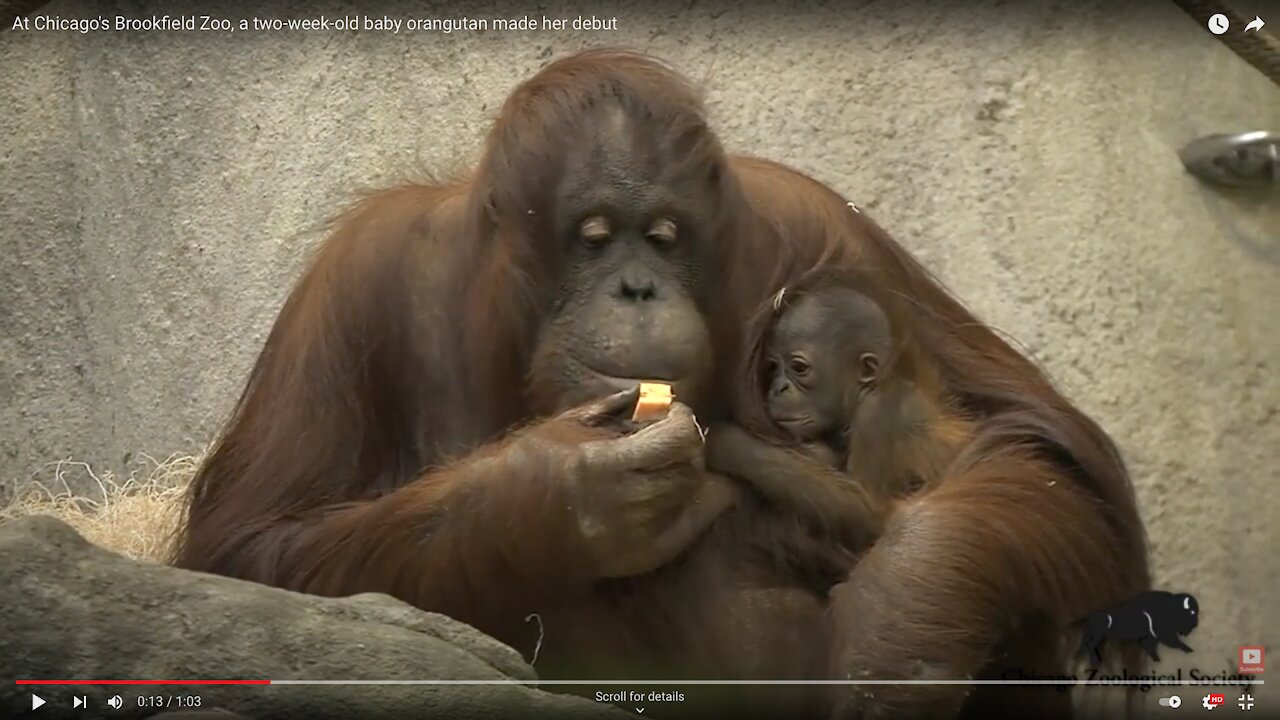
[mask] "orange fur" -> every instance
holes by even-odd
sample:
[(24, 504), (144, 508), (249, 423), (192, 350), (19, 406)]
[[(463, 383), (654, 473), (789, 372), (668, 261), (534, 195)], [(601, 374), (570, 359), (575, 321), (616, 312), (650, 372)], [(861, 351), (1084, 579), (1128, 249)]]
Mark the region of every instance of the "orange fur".
[(892, 376), (880, 383), (860, 405), (850, 426), (847, 469), (854, 479), (885, 497), (895, 497), (934, 487), (963, 447), (971, 441), (977, 426), (938, 386), (931, 387), (929, 374), (916, 379)]
[[(1125, 597), (1148, 583), (1144, 538), (1126, 470), (1108, 435), (1056, 391), (1040, 370), (958, 303), (890, 237), (823, 184), (774, 162), (724, 156), (691, 85), (663, 64), (631, 52), (589, 51), (552, 63), (512, 93), (486, 142), (484, 155), (472, 176), (455, 182), (412, 184), (374, 194), (341, 216), (286, 300), (226, 428), (194, 480), (174, 562), (180, 566), (323, 594), (385, 591), (427, 610), (444, 611), (529, 651), (524, 613), (537, 608), (549, 628), (543, 677), (639, 672), (707, 677), (902, 676), (925, 664), (955, 677), (978, 676), (1000, 647), (1017, 647), (1018, 618), (1047, 616), (1055, 638), (1066, 620)], [(525, 376), (561, 273), (549, 200), (564, 149), (577, 141), (582, 107), (614, 99), (641, 112), (692, 171), (718, 179), (722, 197), (704, 242), (720, 271), (707, 291), (720, 386), (695, 409), (702, 420), (734, 420), (768, 433), (759, 394), (736, 370), (750, 363), (739, 349), (751, 310), (816, 268), (858, 271), (877, 295), (896, 302), (943, 387), (974, 421), (974, 434), (932, 491), (911, 502), (837, 592), (838, 622), (856, 634), (858, 645), (833, 652), (838, 664), (826, 669), (829, 647), (819, 599), (799, 580), (767, 561), (768, 547), (793, 530), (754, 502), (741, 503), (681, 560), (657, 572), (616, 583), (589, 583), (581, 538), (573, 532), (562, 485), (572, 465), (558, 449), (573, 438), (512, 431), (536, 425)], [(967, 688), (883, 687), (869, 703), (881, 708), (957, 707)], [(1048, 667), (1060, 660), (1052, 642), (1027, 659)], [(820, 713), (806, 689), (802, 712)]]

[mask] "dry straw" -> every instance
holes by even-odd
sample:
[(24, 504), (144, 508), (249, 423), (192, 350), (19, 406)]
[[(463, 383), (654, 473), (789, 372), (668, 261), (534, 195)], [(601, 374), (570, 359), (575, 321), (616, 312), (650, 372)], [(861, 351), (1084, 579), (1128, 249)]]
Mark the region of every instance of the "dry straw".
[[(40, 514), (53, 516), (69, 524), (91, 542), (135, 559), (162, 562), (167, 559), (182, 506), (185, 489), (201, 460), (198, 456), (174, 455), (162, 461), (143, 456), (150, 467), (121, 481), (109, 472), (99, 474), (85, 463), (66, 460), (52, 463), (37, 473), (8, 506), (0, 510), (0, 523), (24, 516)], [(90, 487), (96, 486), (97, 491), (75, 493), (67, 477), (71, 474), (87, 476)]]

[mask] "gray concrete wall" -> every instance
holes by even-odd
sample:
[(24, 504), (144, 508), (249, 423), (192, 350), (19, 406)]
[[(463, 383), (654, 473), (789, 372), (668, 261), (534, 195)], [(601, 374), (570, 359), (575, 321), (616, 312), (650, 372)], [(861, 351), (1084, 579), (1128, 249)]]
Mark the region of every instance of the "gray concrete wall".
[[(203, 447), (229, 408), (320, 223), (358, 187), (387, 183), (419, 167), (452, 167), (472, 159), (487, 121), (511, 86), (551, 57), (591, 44), (623, 44), (658, 52), (709, 83), (717, 123), (730, 146), (794, 163), (855, 199), (941, 275), (980, 315), (1018, 339), (1118, 439), (1132, 466), (1149, 526), (1160, 584), (1200, 595), (1205, 623), (1191, 640), (1199, 667), (1233, 668), (1236, 644), (1277, 641), (1280, 568), (1275, 552), (1280, 437), (1277, 338), (1280, 210), (1274, 196), (1223, 196), (1185, 175), (1175, 150), (1201, 133), (1280, 127), (1280, 91), (1169, 2), (1012, 3), (1002, 8), (920, 2), (807, 3), (771, 10), (734, 3), (632, 3), (518, 11), (572, 18), (580, 12), (618, 17), (618, 32), (426, 33), (93, 33), (0, 33), (0, 333), (0, 478), (19, 480), (62, 457), (120, 470), (144, 452), (156, 456)], [(51, 3), (44, 12), (66, 16), (178, 13), (174, 3)], [(280, 16), (342, 15), (349, 5), (300, 3), (277, 9)], [(453, 15), (437, 4), (386, 9), (399, 17)], [(511, 14), (492, 2), (469, 9), (476, 17)]]

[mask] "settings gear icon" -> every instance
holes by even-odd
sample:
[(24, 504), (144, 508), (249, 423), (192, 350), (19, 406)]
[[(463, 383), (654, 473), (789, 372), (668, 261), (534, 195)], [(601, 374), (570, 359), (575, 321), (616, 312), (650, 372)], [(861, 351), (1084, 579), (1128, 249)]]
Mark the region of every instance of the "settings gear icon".
[(1202, 706), (1207, 710), (1213, 710), (1218, 704), (1213, 702), (1212, 695), (1207, 695), (1203, 696), (1202, 702)]

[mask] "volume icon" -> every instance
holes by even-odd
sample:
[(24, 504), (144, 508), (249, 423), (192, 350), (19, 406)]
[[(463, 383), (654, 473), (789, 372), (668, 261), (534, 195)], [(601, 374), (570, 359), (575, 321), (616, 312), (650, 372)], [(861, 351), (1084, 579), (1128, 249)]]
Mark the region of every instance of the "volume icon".
[(119, 709), (122, 707), (123, 703), (121, 696), (117, 695), (108, 699), (107, 703), (111, 708), (115, 709)]

